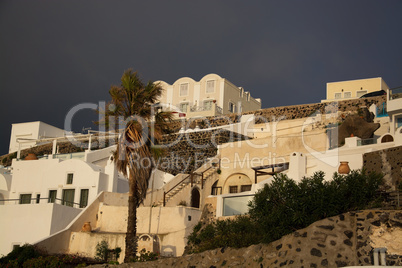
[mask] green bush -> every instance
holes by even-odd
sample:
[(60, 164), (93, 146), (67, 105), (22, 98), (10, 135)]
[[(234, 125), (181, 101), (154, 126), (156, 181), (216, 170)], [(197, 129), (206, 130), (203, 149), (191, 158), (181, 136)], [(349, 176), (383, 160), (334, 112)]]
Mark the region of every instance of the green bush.
[(347, 175), (342, 175), (335, 173), (332, 181), (324, 181), (324, 172), (317, 172), (312, 177), (304, 178), (298, 183), (290, 179), (286, 175), (280, 174), (274, 177), (273, 182), (258, 192), (251, 203), (249, 213), (251, 219), (259, 223), (258, 226), (261, 228), (262, 242), (268, 243), (296, 230), (304, 228), (316, 221), (329, 217), (344, 213), (348, 211), (369, 208), (378, 205), (381, 201), (377, 191), (382, 182), (382, 176), (378, 174), (372, 173), (368, 174), (364, 171), (355, 170)]
[(42, 268), (69, 267), (74, 267), (81, 264), (81, 268), (82, 267), (86, 266), (86, 263), (93, 264), (99, 263), (92, 259), (76, 255), (60, 254), (62, 255), (49, 255), (44, 251), (39, 249), (35, 246), (27, 244), (24, 245), (16, 248), (6, 256), (0, 258), (0, 268), (34, 268), (38, 267)]
[(235, 219), (227, 219), (208, 224), (202, 228), (201, 224), (197, 224), (188, 238), (188, 244), (193, 246), (193, 250), (189, 252), (200, 252), (211, 249), (223, 247), (228, 247), (239, 248), (248, 246), (259, 240), (259, 236), (258, 233), (249, 231), (256, 228), (256, 224), (246, 216), (239, 216)]
[(25, 261), (22, 267), (25, 268), (55, 268), (62, 267), (62, 263), (63, 264), (58, 257), (54, 256), (49, 256), (45, 257), (41, 256), (40, 257), (32, 259)]
[(25, 244), (25, 245), (18, 247), (14, 248), (8, 255), (1, 258), (0, 259), (0, 267), (22, 267), (24, 262), (30, 259), (36, 258), (40, 256), (41, 254), (37, 247), (33, 246), (34, 245)]
[(296, 230), (304, 228), (316, 221), (350, 211), (355, 210), (377, 207), (381, 204), (382, 200), (377, 191), (382, 183), (382, 175), (373, 173), (368, 174), (364, 171), (356, 170), (347, 175), (342, 175), (335, 173), (332, 181), (325, 181), (323, 172), (317, 172), (313, 176), (304, 178), (298, 183), (283, 174), (274, 175), (272, 182), (256, 193), (249, 205), (249, 215), (237, 217), (233, 220), (218, 221), (204, 226), (197, 224), (188, 238), (188, 244), (191, 252), (197, 252), (222, 247), (233, 247), (238, 248), (260, 243), (268, 243), (278, 239)]
[(109, 249), (109, 245), (107, 241), (103, 240), (101, 242), (97, 243), (96, 250), (96, 255), (95, 259), (98, 261), (105, 263), (108, 262), (112, 264), (116, 264), (119, 257), (120, 257), (121, 249), (122, 248), (118, 247), (114, 249)]
[(139, 252), (139, 256), (136, 256), (133, 262), (140, 262), (153, 261), (158, 259), (159, 258), (159, 254), (155, 252), (145, 251), (147, 250), (143, 249)]

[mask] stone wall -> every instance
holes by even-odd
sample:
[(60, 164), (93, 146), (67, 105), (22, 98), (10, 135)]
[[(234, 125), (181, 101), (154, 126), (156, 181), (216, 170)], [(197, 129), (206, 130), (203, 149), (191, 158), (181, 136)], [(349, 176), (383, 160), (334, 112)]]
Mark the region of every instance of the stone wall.
[(374, 172), (381, 173), (385, 174), (384, 179), (387, 187), (389, 191), (395, 191), (398, 187), (401, 182), (402, 174), (402, 146), (400, 146), (391, 148), (368, 153), (363, 154), (363, 168), (370, 172)]
[[(297, 231), (267, 245), (261, 244), (239, 249), (227, 248), (221, 248), (200, 253), (174, 258), (161, 259), (153, 262), (126, 264), (121, 265), (121, 267), (228, 267), (316, 267), (338, 267), (368, 265), (373, 264), (373, 247), (384, 247), (388, 248), (386, 259), (388, 265), (402, 265), (401, 239), (394, 234), (401, 235), (402, 225), (402, 212), (397, 210), (388, 211), (380, 210), (364, 210), (366, 211), (350, 212), (318, 221), (306, 228)], [(382, 228), (380, 233), (377, 228)]]
[(227, 130), (217, 129), (210, 131), (200, 131), (177, 134), (166, 135), (160, 142), (160, 144), (165, 145), (165, 153), (158, 164), (158, 168), (163, 171), (175, 175), (179, 173), (190, 173), (199, 167), (209, 158), (214, 157), (217, 153), (217, 146), (224, 143), (248, 139), (247, 137)]
[[(175, 121), (170, 124), (170, 129), (174, 132), (179, 131), (182, 126), (189, 128), (194, 128), (197, 126), (201, 128), (215, 127), (239, 122), (241, 115), (254, 114), (256, 117), (256, 124), (267, 122), (283, 117), (287, 120), (302, 118), (308, 117), (317, 111), (320, 111), (323, 115), (326, 111), (326, 107), (332, 104), (327, 102), (325, 103), (318, 103), (298, 105), (287, 106), (268, 108), (249, 112), (245, 112), (241, 114), (231, 114), (223, 116), (210, 117)], [(357, 112), (359, 108), (364, 106), (368, 108), (373, 104), (376, 104), (379, 108), (386, 100), (386, 96), (378, 96), (376, 97), (347, 100), (336, 102), (337, 109), (341, 112)]]

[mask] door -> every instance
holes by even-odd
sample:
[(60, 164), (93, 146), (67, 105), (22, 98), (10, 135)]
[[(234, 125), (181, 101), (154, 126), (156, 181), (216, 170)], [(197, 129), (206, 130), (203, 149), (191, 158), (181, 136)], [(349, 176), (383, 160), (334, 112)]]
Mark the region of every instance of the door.
[(63, 192), (62, 201), (62, 205), (64, 205), (68, 206), (73, 207), (74, 203), (75, 191), (74, 189), (64, 189)]
[(200, 193), (198, 189), (197, 188), (193, 188), (191, 195), (191, 207), (198, 208), (200, 207)]

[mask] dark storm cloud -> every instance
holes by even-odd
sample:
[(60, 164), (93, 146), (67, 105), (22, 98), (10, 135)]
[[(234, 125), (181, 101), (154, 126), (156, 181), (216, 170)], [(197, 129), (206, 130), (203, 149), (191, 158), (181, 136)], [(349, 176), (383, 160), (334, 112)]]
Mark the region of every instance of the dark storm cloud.
[[(7, 152), (12, 123), (40, 120), (62, 128), (65, 116), (72, 107), (83, 102), (96, 102), (108, 99), (108, 90), (111, 84), (117, 84), (123, 71), (128, 68), (137, 69), (145, 80), (163, 80), (170, 83), (183, 76), (189, 76), (197, 80), (209, 73), (216, 73), (251, 92), (253, 96), (262, 98), (263, 107), (318, 102), (324, 98), (326, 82), (382, 76), (391, 88), (401, 85), (402, 55), (400, 48), (402, 41), (400, 17), (402, 2), (397, 1), (248, 1), (78, 1), (0, 1), (0, 49), (1, 135), (0, 154)], [(76, 130), (91, 126), (97, 115), (89, 111), (77, 113), (73, 125)]]

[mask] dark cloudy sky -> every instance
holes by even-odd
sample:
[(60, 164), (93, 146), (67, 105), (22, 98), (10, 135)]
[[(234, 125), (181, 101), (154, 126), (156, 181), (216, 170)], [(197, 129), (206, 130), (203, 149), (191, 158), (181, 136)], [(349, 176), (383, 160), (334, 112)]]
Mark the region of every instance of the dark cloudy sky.
[[(398, 0), (339, 0), (333, 1), (317, 0), (239, 1), (233, 0), (211, 1), (181, 1), (169, 0), (151, 1), (95, 0), (7, 1), (1, 0), (0, 5), (0, 124), (0, 154), (7, 153), (12, 123), (41, 121), (63, 128), (65, 116), (72, 107), (83, 102), (97, 103), (108, 99), (108, 90), (111, 84), (118, 84), (124, 70), (130, 68), (137, 70), (145, 80), (163, 80), (170, 83), (183, 76), (188, 76), (198, 80), (208, 73), (216, 73), (251, 92), (252, 96), (261, 98), (263, 108), (278, 106), (318, 102), (325, 97), (326, 82), (376, 77), (382, 76), (390, 87), (402, 86), (402, 1)], [(97, 115), (82, 111), (74, 117), (73, 127), (77, 130), (91, 126)]]

